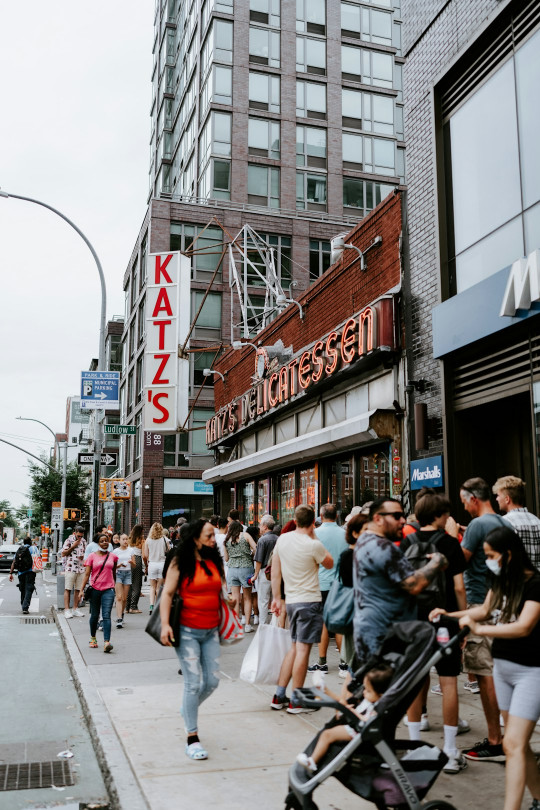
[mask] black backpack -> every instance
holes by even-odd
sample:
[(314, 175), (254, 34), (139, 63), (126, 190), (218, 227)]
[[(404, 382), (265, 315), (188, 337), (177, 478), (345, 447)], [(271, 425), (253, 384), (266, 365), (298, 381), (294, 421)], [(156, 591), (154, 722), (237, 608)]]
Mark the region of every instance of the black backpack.
[(32, 555), (28, 546), (25, 544), (17, 550), (15, 557), (15, 569), (19, 572), (26, 572), (32, 569), (33, 566)]
[[(446, 608), (446, 579), (445, 572), (439, 569), (436, 575), (426, 588), (416, 595), (417, 604), (421, 614), (426, 614), (435, 608)], [(440, 531), (435, 531), (427, 542), (419, 539), (418, 533), (410, 534), (408, 538), (410, 545), (403, 553), (414, 569), (418, 570), (426, 566), (430, 560), (427, 555), (437, 553), (436, 540), (445, 534)]]

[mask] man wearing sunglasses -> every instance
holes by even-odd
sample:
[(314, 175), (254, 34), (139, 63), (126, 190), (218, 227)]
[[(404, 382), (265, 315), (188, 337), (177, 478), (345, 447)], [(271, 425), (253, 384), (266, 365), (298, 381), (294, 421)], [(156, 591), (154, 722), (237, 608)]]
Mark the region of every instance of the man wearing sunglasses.
[(415, 596), (428, 586), (440, 568), (444, 569), (448, 563), (443, 554), (436, 552), (424, 568), (416, 570), (394, 542), (401, 538), (402, 528), (406, 521), (401, 502), (383, 496), (373, 502), (370, 508), (369, 521), (357, 541), (354, 552), (355, 583), (354, 588), (355, 605), (354, 626), (355, 649), (361, 666), (372, 655), (376, 653), (384, 637), (394, 622), (415, 620), (417, 616)]

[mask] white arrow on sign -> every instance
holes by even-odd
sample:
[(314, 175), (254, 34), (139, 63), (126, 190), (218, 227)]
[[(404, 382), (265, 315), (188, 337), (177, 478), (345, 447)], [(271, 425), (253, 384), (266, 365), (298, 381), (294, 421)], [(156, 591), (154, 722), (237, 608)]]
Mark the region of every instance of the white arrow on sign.
[(113, 464), (111, 463), (116, 463), (116, 456), (113, 456), (107, 453), (101, 455), (101, 464), (105, 465), (107, 466)]
[(107, 395), (103, 392), (98, 393), (100, 394), (96, 394), (96, 399), (98, 398), (102, 400), (107, 398)]

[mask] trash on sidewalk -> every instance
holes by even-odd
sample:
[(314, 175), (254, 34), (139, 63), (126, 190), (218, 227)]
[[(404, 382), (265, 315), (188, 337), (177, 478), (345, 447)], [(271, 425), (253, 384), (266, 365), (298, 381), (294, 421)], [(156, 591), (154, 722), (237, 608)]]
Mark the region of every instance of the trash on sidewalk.
[(73, 752), (68, 749), (67, 749), (63, 751), (62, 751), (57, 754), (57, 757), (66, 759), (71, 758), (74, 756)]

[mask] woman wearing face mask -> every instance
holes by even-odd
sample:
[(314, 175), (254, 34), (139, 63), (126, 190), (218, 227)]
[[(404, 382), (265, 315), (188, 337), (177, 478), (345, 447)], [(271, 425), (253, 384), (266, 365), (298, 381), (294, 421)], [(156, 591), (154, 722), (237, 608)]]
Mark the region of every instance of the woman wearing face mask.
[[(533, 800), (530, 810), (540, 810), (540, 776), (535, 757), (530, 747), (530, 739), (540, 715), (540, 575), (529, 558), (518, 535), (511, 528), (499, 527), (489, 532), (484, 543), (487, 566), (494, 575), (492, 585), (482, 606), (449, 614), (460, 618), (460, 626), (469, 626), (472, 632), (493, 638), (492, 654), (494, 662), (493, 674), (498, 704), (504, 720), (505, 728), (503, 746), (506, 757), (506, 790), (504, 810), (520, 810), (525, 784), (532, 794)], [(491, 616), (495, 618), (496, 624), (478, 624)], [(437, 609), (429, 617), (445, 612)]]

